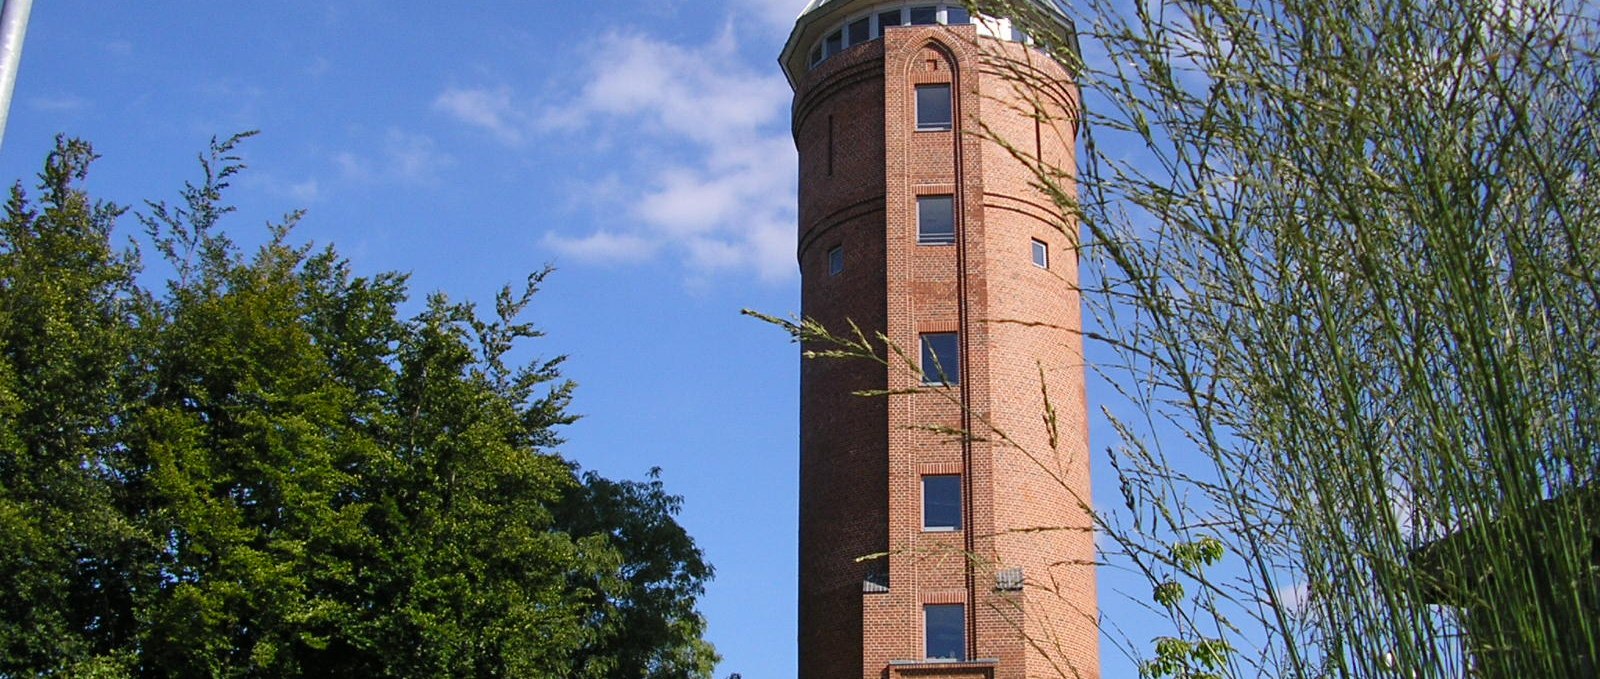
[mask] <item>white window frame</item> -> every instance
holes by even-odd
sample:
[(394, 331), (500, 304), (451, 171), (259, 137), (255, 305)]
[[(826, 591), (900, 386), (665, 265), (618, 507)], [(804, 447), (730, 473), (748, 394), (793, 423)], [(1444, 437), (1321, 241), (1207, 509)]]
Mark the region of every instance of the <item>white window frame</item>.
[[(820, 47), (821, 58), (814, 61), (808, 60), (808, 67), (814, 68), (835, 55), (855, 45), (882, 38), (887, 27), (881, 24), (881, 15), (890, 12), (898, 12), (899, 22), (893, 26), (909, 26), (909, 12), (912, 7), (923, 8), (931, 5), (936, 7), (935, 25), (977, 25), (980, 34), (1007, 40), (1011, 32), (1008, 28), (996, 30), (1002, 24), (995, 24), (993, 20), (969, 12), (967, 22), (963, 24), (949, 24), (950, 9), (966, 9), (958, 3), (947, 0), (932, 2), (925, 0), (909, 0), (901, 4), (884, 4), (869, 8), (865, 12), (849, 16), (843, 21), (824, 32), (808, 55), (815, 54)], [(848, 26), (864, 18), (870, 19), (868, 38), (860, 42), (849, 42)], [(841, 45), (838, 51), (829, 51), (826, 46), (827, 37), (838, 31), (841, 35)], [(1009, 27), (1009, 22), (1001, 18), (1004, 27)]]

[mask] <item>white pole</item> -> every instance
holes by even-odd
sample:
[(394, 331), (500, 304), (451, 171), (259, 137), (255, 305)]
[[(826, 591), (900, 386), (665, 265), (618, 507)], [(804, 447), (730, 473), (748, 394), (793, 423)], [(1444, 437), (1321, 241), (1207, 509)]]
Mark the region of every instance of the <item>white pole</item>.
[(3, 4), (3, 11), (0, 11), (0, 142), (2, 142), (11, 104), (32, 4), (32, 0), (0, 0)]

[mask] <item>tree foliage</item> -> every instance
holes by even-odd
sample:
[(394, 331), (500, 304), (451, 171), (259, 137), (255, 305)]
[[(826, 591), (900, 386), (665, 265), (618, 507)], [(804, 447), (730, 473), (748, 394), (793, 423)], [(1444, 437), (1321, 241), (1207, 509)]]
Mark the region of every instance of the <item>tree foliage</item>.
[(233, 150), (243, 136), (217, 143), (202, 161), (203, 181), (185, 186), (180, 204), (148, 203), (139, 221), (172, 274), (159, 292), (142, 287), (139, 253), (113, 249), (110, 237), (124, 209), (93, 200), (79, 187), (94, 156), (86, 143), (63, 139), (46, 163), (36, 200), (14, 187), (0, 230), (0, 536), (0, 676), (323, 676), (708, 677), (716, 660), (694, 605), (712, 571), (674, 517), (680, 502), (658, 482), (614, 482), (579, 469), (553, 452), (574, 390), (555, 359), (513, 366), (507, 353), (538, 331), (519, 319), (548, 270), (499, 295), (492, 318), (435, 294), (413, 318), (399, 315), (408, 295), (404, 275), (357, 276), (333, 250), (291, 244), (292, 213), (248, 257), (219, 231), (228, 181), (243, 168)]
[[(1144, 668), (1154, 676), (1593, 676), (1600, 658), (1600, 381), (1600, 187), (1595, 183), (1600, 154), (1600, 16), (1591, 4), (1561, 0), (1179, 0), (1072, 3), (1078, 39), (1059, 35), (1033, 2), (994, 0), (978, 9), (1024, 19), (1041, 45), (1076, 68), (1084, 98), (1081, 118), (1046, 122), (1080, 129), (1086, 144), (1077, 168), (1052, 168), (1017, 151), (1083, 232), (1084, 282), (1105, 371), (1134, 407), (1109, 409), (1123, 440), (1111, 450), (1124, 506), (1101, 517), (1112, 561), (1149, 577), (1172, 629)], [(1176, 558), (1174, 549), (1206, 540), (1227, 545), (1217, 565)], [(1226, 662), (1183, 667), (1188, 650), (1211, 644), (1231, 650)], [(1020, 68), (1012, 73), (1024, 90), (1040, 85)], [(1141, 656), (1146, 639), (1124, 639)]]

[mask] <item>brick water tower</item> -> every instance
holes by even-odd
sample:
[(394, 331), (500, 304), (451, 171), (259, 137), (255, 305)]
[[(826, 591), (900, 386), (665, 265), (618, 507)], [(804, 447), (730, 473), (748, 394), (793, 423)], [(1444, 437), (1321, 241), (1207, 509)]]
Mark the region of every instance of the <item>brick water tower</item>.
[[(798, 19), (779, 60), (795, 92), (792, 127), (799, 153), (799, 254), (805, 315), (841, 332), (853, 322), (870, 336), (880, 332), (904, 352), (886, 368), (867, 361), (811, 360), (802, 365), (800, 480), (799, 673), (802, 679), (1098, 677), (1098, 624), (1089, 505), (1087, 430), (1075, 225), (1041, 189), (1017, 152), (1070, 172), (1074, 165), (1077, 95), (1069, 73), (1004, 18), (973, 16), (958, 1), (813, 0)], [(1071, 23), (1046, 0), (1037, 5), (1071, 42)], [(888, 398), (852, 395), (888, 389)], [(986, 130), (1012, 147), (986, 139)]]

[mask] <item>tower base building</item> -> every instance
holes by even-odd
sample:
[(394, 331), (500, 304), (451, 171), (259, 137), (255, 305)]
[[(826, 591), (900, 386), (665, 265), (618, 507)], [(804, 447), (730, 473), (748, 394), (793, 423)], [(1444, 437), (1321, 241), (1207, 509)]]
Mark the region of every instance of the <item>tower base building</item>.
[[(795, 91), (792, 127), (799, 153), (799, 238), (803, 315), (844, 333), (852, 326), (887, 338), (888, 367), (866, 361), (810, 360), (801, 365), (799, 676), (805, 679), (1098, 677), (1098, 618), (1089, 491), (1085, 391), (1075, 226), (1043, 190), (1019, 154), (1070, 172), (1074, 165), (1077, 95), (1070, 74), (1003, 19), (970, 15), (958, 2), (817, 0), (802, 13), (779, 59)], [(857, 397), (861, 391), (888, 391), (888, 397)]]

